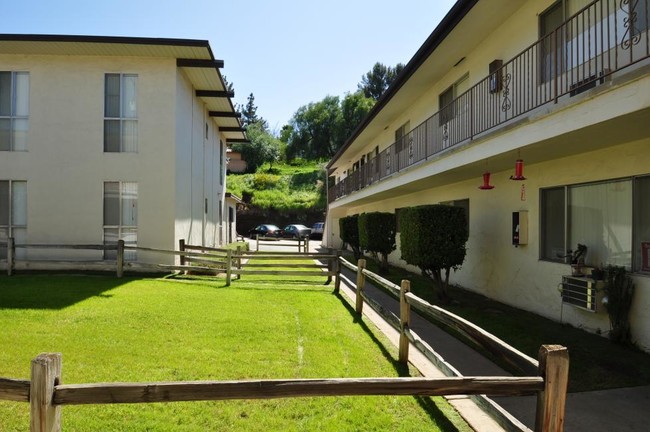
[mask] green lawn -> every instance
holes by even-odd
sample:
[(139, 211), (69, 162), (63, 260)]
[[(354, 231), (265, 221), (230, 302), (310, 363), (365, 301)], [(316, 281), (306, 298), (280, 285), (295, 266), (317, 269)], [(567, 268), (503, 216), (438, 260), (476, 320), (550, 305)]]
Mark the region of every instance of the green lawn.
[[(269, 277), (245, 276), (226, 289), (224, 281), (210, 278), (115, 278), (111, 276), (45, 275), (19, 275), (11, 277), (0, 276), (0, 377), (29, 378), (30, 360), (42, 352), (61, 352), (63, 359), (62, 383), (121, 382), (343, 377), (385, 377), (414, 374), (396, 363), (396, 352), (377, 331), (358, 323), (349, 308), (323, 284), (325, 277), (295, 277), (285, 283), (264, 281)], [(328, 397), (267, 400), (146, 404), (67, 406), (62, 408), (63, 431), (113, 430), (128, 431), (174, 430), (179, 431), (336, 431), (379, 430), (396, 431), (433, 430), (452, 431), (469, 429), (454, 410), (441, 398), (387, 397)], [(3, 401), (0, 405), (0, 431), (23, 431), (29, 428), (29, 404)]]

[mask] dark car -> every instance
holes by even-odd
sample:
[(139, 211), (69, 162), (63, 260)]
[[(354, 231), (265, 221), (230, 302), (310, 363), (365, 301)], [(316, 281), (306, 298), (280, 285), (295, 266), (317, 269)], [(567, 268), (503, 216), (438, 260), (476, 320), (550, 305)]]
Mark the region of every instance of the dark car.
[(296, 239), (301, 238), (308, 238), (311, 233), (311, 229), (304, 225), (298, 224), (290, 224), (285, 227), (282, 231), (281, 236), (285, 238), (292, 238)]
[(261, 237), (279, 237), (283, 231), (277, 226), (272, 224), (262, 224), (257, 226), (253, 229), (248, 232), (248, 237), (254, 239), (258, 235)]

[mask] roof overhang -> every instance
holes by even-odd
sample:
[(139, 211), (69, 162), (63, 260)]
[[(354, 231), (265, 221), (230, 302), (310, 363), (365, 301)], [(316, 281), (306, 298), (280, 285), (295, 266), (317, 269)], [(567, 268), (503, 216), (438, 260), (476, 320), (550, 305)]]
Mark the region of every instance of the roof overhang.
[[(224, 115), (211, 116), (218, 129), (229, 128), (226, 132), (222, 132), (227, 141), (233, 139), (247, 140), (240, 121), (231, 99), (235, 93), (228, 92), (220, 70), (224, 65), (224, 61), (215, 59), (208, 41), (204, 40), (159, 38), (58, 35), (12, 34), (0, 34), (0, 54), (33, 55), (70, 55), (159, 58), (175, 58), (177, 66), (189, 80), (194, 88), (206, 91), (208, 96), (197, 95), (205, 104), (208, 111)], [(213, 97), (215, 93), (223, 96)]]

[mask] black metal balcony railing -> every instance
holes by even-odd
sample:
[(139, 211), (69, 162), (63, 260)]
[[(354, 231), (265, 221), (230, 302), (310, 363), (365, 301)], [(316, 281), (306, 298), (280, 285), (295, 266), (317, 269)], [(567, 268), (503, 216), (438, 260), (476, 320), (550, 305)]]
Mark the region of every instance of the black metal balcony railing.
[(542, 38), (444, 107), (390, 146), (361, 165), (353, 172), (329, 189), (329, 202), (364, 188), (473, 137), (505, 123), (547, 103), (557, 102), (560, 97), (570, 97), (604, 82), (612, 74), (650, 57), (650, 37), (648, 27), (650, 20), (650, 0), (597, 0), (585, 7), (548, 35)]

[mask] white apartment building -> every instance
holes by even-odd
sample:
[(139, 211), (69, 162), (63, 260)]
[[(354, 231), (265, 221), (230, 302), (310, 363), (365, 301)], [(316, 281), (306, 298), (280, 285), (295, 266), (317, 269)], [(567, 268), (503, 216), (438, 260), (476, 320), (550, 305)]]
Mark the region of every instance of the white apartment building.
[[(563, 255), (580, 244), (587, 245), (586, 265), (591, 266), (614, 264), (630, 269), (636, 286), (631, 318), (632, 338), (642, 348), (650, 351), (650, 64), (650, 1), (580, 0), (459, 0), (406, 66), (397, 79), (328, 165), (331, 182), (325, 240), (330, 247), (339, 247), (338, 220), (344, 216), (373, 211), (396, 212), (399, 227), (399, 209), (412, 206), (439, 203), (463, 206), (468, 216), (470, 236), (463, 268), (451, 275), (451, 282), (505, 303), (596, 332), (608, 333), (610, 325), (595, 282), (588, 277), (569, 280), (578, 284), (576, 299), (560, 293), (564, 276), (573, 274)], [(409, 267), (400, 257), (399, 247), (389, 258), (394, 264)]]
[[(180, 238), (191, 244), (217, 246), (225, 243), (228, 230), (226, 199), (226, 149), (229, 142), (247, 141), (220, 70), (224, 62), (215, 59), (208, 41), (196, 40), (84, 36), (11, 35), (0, 35), (0, 244), (12, 236), (17, 244), (111, 244), (122, 238), (128, 244), (153, 248), (176, 249)], [(17, 248), (17, 258), (30, 260), (111, 259), (111, 252)], [(162, 263), (174, 260), (171, 256), (155, 256), (142, 252), (137, 255), (137, 261)]]

